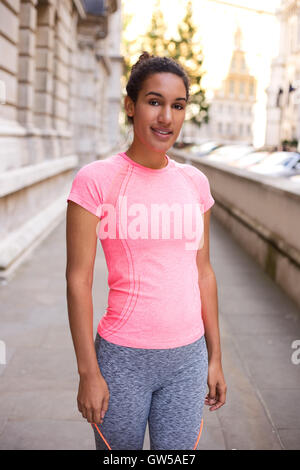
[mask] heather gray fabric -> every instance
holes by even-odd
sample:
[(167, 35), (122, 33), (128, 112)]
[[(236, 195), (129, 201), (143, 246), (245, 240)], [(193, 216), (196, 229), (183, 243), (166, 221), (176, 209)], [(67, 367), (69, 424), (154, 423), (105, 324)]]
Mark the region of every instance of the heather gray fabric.
[[(151, 450), (170, 450), (193, 449), (198, 439), (201, 423), (205, 397), (207, 390), (208, 358), (206, 342), (204, 336), (192, 343), (181, 347), (162, 349), (144, 349), (121, 346), (107, 341), (96, 333), (95, 346), (99, 366), (102, 374), (108, 385), (110, 393), (109, 406), (102, 424), (96, 423), (99, 429), (112, 450), (134, 450), (143, 449), (144, 436), (148, 419)], [(94, 425), (92, 425), (94, 431), (97, 450), (108, 450), (107, 446)]]

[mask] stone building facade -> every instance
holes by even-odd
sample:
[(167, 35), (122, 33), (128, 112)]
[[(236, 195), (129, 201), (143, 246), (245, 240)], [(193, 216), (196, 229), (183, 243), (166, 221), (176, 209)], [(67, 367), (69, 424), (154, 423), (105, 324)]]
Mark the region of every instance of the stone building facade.
[(75, 171), (85, 163), (103, 157), (120, 147), (119, 115), (121, 104), (121, 79), (123, 60), (120, 54), (121, 16), (121, 0), (0, 0), (0, 231), (0, 279), (4, 282), (9, 279), (17, 267), (49, 233), (65, 215), (67, 194)]
[(300, 150), (300, 0), (282, 0), (280, 7), (277, 12), (277, 17), (280, 24), (280, 33), (279, 54), (272, 62), (271, 77), (270, 84), (267, 90), (268, 99), (267, 109), (266, 144), (281, 149), (285, 140), (288, 142), (288, 147), (297, 147), (298, 141), (298, 150)]
[(215, 91), (214, 97), (211, 104), (211, 132), (213, 139), (232, 142), (237, 141), (243, 143), (252, 144), (253, 140), (252, 124), (254, 119), (253, 112), (253, 108), (256, 98), (256, 88), (257, 84), (255, 78), (248, 69), (245, 52), (242, 43), (242, 32), (239, 27), (235, 34), (235, 48), (232, 55), (228, 73), (222, 84), (221, 89)]
[(199, 130), (194, 128), (190, 134), (196, 136), (200, 139), (211, 139), (216, 141), (253, 144), (253, 132), (252, 127), (254, 119), (253, 109), (256, 99), (257, 79), (251, 74), (247, 65), (246, 54), (243, 48), (243, 39), (241, 27), (236, 29), (234, 40), (234, 47), (227, 75), (223, 81), (221, 87), (213, 91), (213, 96), (208, 98), (209, 106), (209, 124), (203, 124)]

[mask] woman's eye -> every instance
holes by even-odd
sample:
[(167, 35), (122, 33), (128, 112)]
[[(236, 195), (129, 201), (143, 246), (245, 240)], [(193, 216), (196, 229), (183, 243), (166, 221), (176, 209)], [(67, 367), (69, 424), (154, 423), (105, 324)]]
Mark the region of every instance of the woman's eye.
[[(159, 101), (154, 99), (155, 100), (151, 100), (150, 99), (149, 104), (153, 105), (151, 104), (155, 104), (159, 105), (160, 104)], [(178, 110), (184, 109), (182, 105), (178, 103), (175, 103), (174, 106), (178, 108), (175, 109), (180, 109)]]
[(153, 100), (149, 101), (149, 104), (156, 103), (160, 103), (156, 100)]

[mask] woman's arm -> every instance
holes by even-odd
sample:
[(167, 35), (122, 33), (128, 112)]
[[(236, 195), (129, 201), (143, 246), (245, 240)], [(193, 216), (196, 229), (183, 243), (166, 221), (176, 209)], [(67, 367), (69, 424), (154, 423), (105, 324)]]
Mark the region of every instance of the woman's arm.
[(66, 266), (67, 298), (69, 322), (76, 356), (80, 381), (78, 397), (78, 409), (89, 422), (99, 423), (104, 415), (108, 406), (108, 389), (98, 365), (94, 343), (93, 332), (93, 310), (92, 297), (93, 275), (97, 244), (97, 235), (96, 231), (99, 218), (72, 201), (69, 201), (67, 210), (66, 227), (67, 262)]
[(204, 325), (206, 342), (208, 353), (208, 377), (209, 395), (208, 393), (206, 404), (213, 405), (210, 409), (212, 411), (217, 409), (225, 403), (226, 393), (227, 387), (224, 378), (221, 361), (221, 349), (218, 316), (218, 301), (216, 277), (210, 262), (209, 251), (209, 235), (210, 209), (204, 213), (204, 238), (202, 247), (197, 252), (198, 282), (200, 291), (202, 308), (202, 316)]

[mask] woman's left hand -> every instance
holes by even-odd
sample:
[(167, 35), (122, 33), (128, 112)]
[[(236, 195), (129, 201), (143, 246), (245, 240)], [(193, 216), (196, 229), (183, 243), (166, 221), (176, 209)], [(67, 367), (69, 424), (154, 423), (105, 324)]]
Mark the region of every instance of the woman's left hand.
[(205, 399), (205, 404), (211, 407), (208, 409), (211, 411), (218, 409), (225, 404), (226, 398), (227, 385), (226, 385), (223, 373), (222, 366), (220, 361), (210, 361), (208, 365), (208, 377), (207, 381), (209, 389), (209, 393), (207, 395)]

